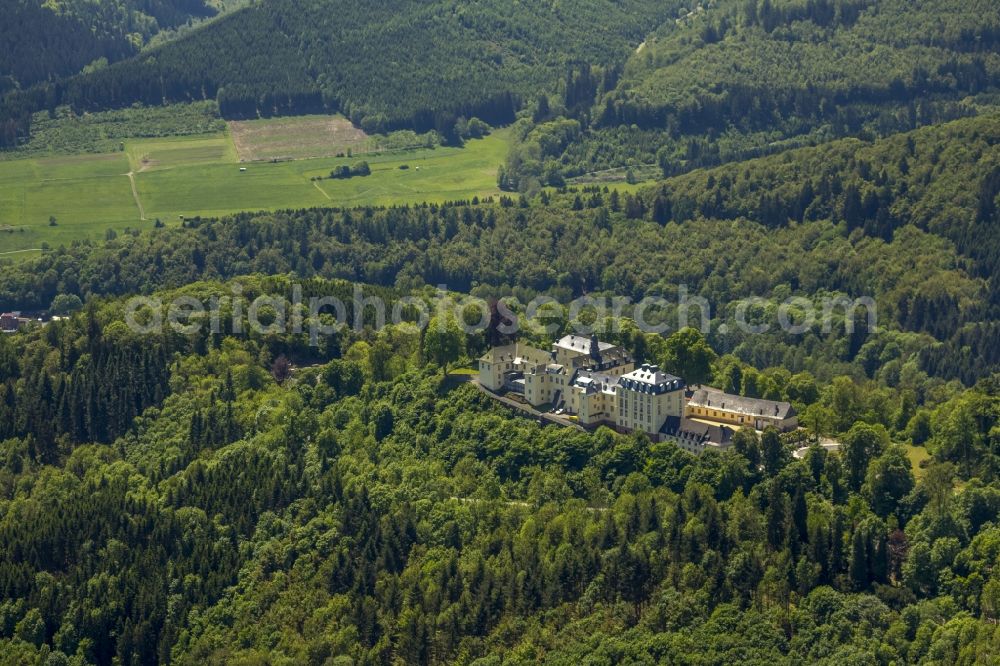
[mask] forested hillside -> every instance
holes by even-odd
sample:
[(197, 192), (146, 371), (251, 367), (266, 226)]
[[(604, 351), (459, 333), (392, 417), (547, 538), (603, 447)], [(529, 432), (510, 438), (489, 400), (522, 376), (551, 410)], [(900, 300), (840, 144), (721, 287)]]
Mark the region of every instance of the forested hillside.
[[(514, 296), (524, 305), (540, 292), (567, 300), (588, 292), (630, 297), (635, 303), (651, 293), (676, 298), (680, 284), (713, 305), (712, 345), (758, 365), (805, 369), (827, 376), (843, 371), (872, 376), (878, 358), (895, 359), (894, 372), (909, 364), (932, 375), (972, 383), (1000, 367), (996, 237), (1000, 124), (994, 116), (963, 120), (868, 144), (850, 140), (674, 178), (630, 196), (595, 188), (528, 199), (380, 209), (297, 211), (188, 222), (188, 228), (127, 236), (100, 247), (82, 243), (0, 273), (0, 300), (27, 309), (46, 309), (59, 292), (86, 297), (144, 292), (206, 278), (226, 278), (252, 272), (337, 277), (406, 288), (432, 283), (495, 297)], [(863, 328), (848, 336), (842, 326), (821, 334), (821, 321), (804, 338), (740, 334), (732, 325), (722, 334), (718, 326), (732, 319), (734, 301), (753, 296), (782, 300), (796, 294), (816, 300), (832, 293), (875, 298), (882, 332), (869, 341)]]
[(1000, 8), (987, 0), (959, 3), (942, 0), (927, 2), (848, 0), (780, 0), (772, 2), (732, 2), (680, 20), (684, 28), (669, 27), (648, 40), (645, 49), (629, 62), (618, 90), (604, 101), (610, 115), (601, 122), (621, 121), (660, 127), (675, 124), (681, 131), (714, 126), (722, 130), (726, 121), (738, 121), (745, 130), (772, 128), (783, 122), (801, 122), (811, 118), (829, 122), (856, 105), (915, 102), (939, 92), (973, 94), (997, 83), (1000, 72)]
[[(21, 666), (522, 664), (993, 665), (1000, 658), (1000, 5), (990, 0), (665, 0), (374, 0), (242, 0), (202, 26), (180, 27), (210, 11), (199, 0), (12, 2), (0, 27), (0, 147), (35, 159), (9, 163), (9, 173), (38, 180), (0, 200), (0, 234), (19, 233), (3, 216), (50, 193), (51, 165), (65, 160), (88, 181), (99, 175), (73, 152), (119, 153), (106, 178), (133, 195), (141, 218), (134, 229), (108, 228), (103, 240), (41, 247), (24, 262), (0, 255), (0, 309), (61, 316), (0, 334), (0, 663)], [(641, 363), (738, 395), (790, 403), (802, 427), (788, 433), (743, 429), (699, 457), (641, 434), (558, 426), (506, 406), (475, 385), (476, 361), (489, 347), (514, 340), (498, 323), (516, 316), (519, 340), (545, 349), (582, 320)], [(218, 219), (142, 213), (143, 180), (132, 173), (172, 152), (195, 164), (229, 139), (224, 119), (340, 111), (366, 131), (437, 130), (431, 145), (388, 162), (355, 152), (300, 180), (326, 208), (241, 213)], [(444, 203), (347, 208), (321, 186), (348, 174), (362, 187), (386, 173), (409, 178), (406, 201), (427, 198), (431, 179), (462, 193), (435, 164), (470, 155), (461, 138), (484, 131), (513, 145), (490, 194)], [(347, 325), (313, 337), (301, 305), (320, 295), (340, 300)], [(222, 167), (246, 188), (279, 189), (259, 163), (237, 164)], [(644, 322), (622, 300), (602, 311), (601, 299), (661, 297)], [(482, 161), (451, 162), (490, 183), (500, 148)], [(82, 203), (48, 219), (54, 229), (94, 212)], [(385, 327), (361, 298), (380, 299), (397, 321)], [(165, 137), (134, 157), (125, 140)], [(528, 303), (541, 295), (557, 303), (530, 318)], [(181, 141), (170, 136), (209, 132), (216, 143)], [(484, 317), (474, 298), (486, 303), (486, 330), (462, 332)], [(274, 121), (253, 122), (263, 145)], [(212, 197), (225, 188), (205, 176)], [(335, 306), (317, 318), (333, 325)], [(581, 314), (569, 303), (589, 296)]]
[[(135, 335), (121, 322), (123, 302), (91, 304), (68, 321), (0, 340), (0, 537), (0, 653), (9, 663), (138, 664), (306, 663), (563, 663), (588, 657), (615, 663), (652, 659), (714, 663), (989, 663), (1000, 648), (995, 627), (1000, 611), (997, 457), (1000, 393), (995, 376), (970, 389), (934, 383), (917, 409), (908, 390), (842, 377), (819, 383), (809, 374), (755, 369), (727, 356), (712, 361), (713, 381), (722, 384), (739, 374), (812, 414), (830, 414), (829, 432), (842, 434), (845, 452), (831, 455), (817, 446), (799, 461), (777, 431), (741, 431), (732, 450), (694, 458), (671, 444), (651, 444), (645, 437), (537, 426), (444, 375), (431, 359), (430, 337), (406, 325), (342, 332), (313, 349), (300, 334), (235, 335), (227, 307), (220, 333)], [(672, 353), (705, 345), (691, 329), (666, 338), (636, 334), (625, 344), (643, 357), (671, 363)], [(290, 279), (241, 278), (242, 293), (291, 296)], [(232, 295), (233, 284), (202, 282), (158, 297)], [(456, 360), (478, 354), (486, 340), (450, 328)], [(903, 445), (926, 442), (935, 461), (915, 474)], [(350, 294), (350, 284), (309, 280), (304, 293)], [(405, 291), (372, 290), (393, 302)]]
[(0, 24), (0, 42), (5, 46), (0, 52), (0, 94), (16, 86), (28, 87), (40, 81), (54, 80), (78, 73), (85, 66), (100, 60), (104, 65), (133, 55), (159, 30), (181, 26), (191, 19), (212, 16), (217, 10), (203, 0), (118, 0), (95, 2), (84, 0), (60, 0), (56, 2), (42, 2), (38, 0), (8, 0), (3, 6), (3, 20)]
[(53, 86), (43, 86), (6, 100), (8, 116), (24, 118), (25, 109), (36, 110), (63, 102), (81, 110), (114, 108), (138, 102), (155, 105), (168, 101), (216, 99), (225, 118), (340, 110), (369, 132), (408, 126), (422, 131), (437, 128), (450, 136), (456, 115), (477, 116), (493, 124), (512, 122), (522, 97), (531, 97), (559, 84), (569, 63), (580, 61), (599, 66), (621, 64), (650, 28), (671, 14), (677, 2), (582, 0), (568, 6), (549, 2), (518, 5), (497, 1), (470, 3), (453, 0), (354, 3), (342, 0), (272, 0), (243, 8), (179, 39), (134, 58)]
[[(969, 259), (969, 272), (987, 279), (1000, 275), (1000, 237), (997, 233), (997, 197), (1000, 192), (1000, 115), (992, 115), (947, 123), (869, 143), (855, 140), (835, 141), (816, 148), (800, 149), (777, 156), (697, 172), (665, 181), (662, 186), (648, 190), (644, 202), (655, 219), (683, 221), (699, 216), (721, 220), (752, 219), (772, 229), (824, 219), (844, 222), (847, 232), (890, 241), (901, 227), (913, 226), (951, 240), (960, 254)], [(990, 304), (1000, 305), (1000, 284), (991, 279)]]
[[(615, 88), (591, 95), (592, 104), (572, 104), (536, 118), (533, 130), (523, 129), (525, 147), (513, 155), (512, 171), (528, 183), (512, 182), (514, 187), (549, 181), (557, 173), (568, 176), (620, 165), (658, 164), (666, 175), (847, 136), (883, 136), (976, 113), (983, 106), (994, 106), (1000, 75), (1000, 9), (995, 2), (823, 0), (721, 0), (664, 23), (629, 60)], [(570, 142), (538, 141), (555, 130), (560, 115), (580, 123)]]

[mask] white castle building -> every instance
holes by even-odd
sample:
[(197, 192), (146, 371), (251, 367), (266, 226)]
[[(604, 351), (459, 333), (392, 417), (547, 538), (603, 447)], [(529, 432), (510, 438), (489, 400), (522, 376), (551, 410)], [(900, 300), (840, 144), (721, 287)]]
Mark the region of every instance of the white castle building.
[(656, 366), (644, 364), (637, 368), (633, 359), (623, 348), (599, 341), (596, 337), (567, 335), (553, 344), (549, 352), (518, 343), (492, 349), (479, 360), (479, 382), (492, 391), (506, 390), (522, 395), (527, 403), (536, 407), (547, 406), (553, 411), (561, 410), (576, 417), (583, 426), (610, 425), (624, 431), (640, 430), (651, 434), (658, 434), (669, 416), (681, 417), (684, 409), (684, 382), (680, 378), (663, 372)]
[(610, 426), (621, 432), (643, 431), (654, 441), (672, 441), (689, 452), (699, 454), (710, 448), (723, 449), (730, 445), (732, 436), (739, 427), (762, 428), (770, 424), (787, 431), (797, 426), (797, 418), (790, 404), (728, 395), (713, 389), (700, 388), (686, 393), (684, 379), (664, 372), (656, 365), (642, 364), (638, 367), (625, 349), (590, 337), (567, 335), (556, 342), (546, 351), (520, 343), (493, 348), (479, 359), (479, 382), (486, 390), (518, 394), (533, 407), (569, 416), (585, 427)]

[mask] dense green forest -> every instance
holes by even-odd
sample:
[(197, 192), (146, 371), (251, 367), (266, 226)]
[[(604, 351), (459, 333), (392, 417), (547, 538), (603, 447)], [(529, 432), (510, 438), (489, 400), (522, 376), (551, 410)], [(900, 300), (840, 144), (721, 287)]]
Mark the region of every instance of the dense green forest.
[[(0, 337), (4, 452), (0, 475), (0, 651), (7, 663), (500, 663), (566, 662), (587, 657), (599, 663), (695, 662), (810, 663), (990, 663), (999, 649), (1000, 581), (996, 580), (1000, 390), (996, 376), (973, 387), (938, 386), (907, 422), (908, 391), (840, 376), (828, 383), (771, 369), (760, 372), (725, 355), (710, 362), (715, 382), (761, 376), (806, 412), (829, 413), (846, 446), (840, 455), (816, 448), (800, 461), (777, 431), (742, 431), (733, 449), (697, 458), (641, 437), (540, 426), (505, 410), (434, 365), (431, 337), (404, 323), (379, 331), (346, 329), (317, 349), (295, 334), (172, 333), (136, 335), (122, 323), (122, 300), (108, 300), (31, 333)], [(690, 328), (667, 338), (632, 336), (633, 351), (671, 363), (672, 353), (705, 345)], [(291, 294), (290, 278), (241, 278), (244, 295)], [(231, 294), (233, 285), (205, 282), (158, 294), (163, 299)], [(924, 442), (935, 457), (916, 480), (902, 444)], [(446, 361), (476, 355), (486, 341), (456, 331), (458, 344)], [(350, 284), (310, 279), (305, 293), (346, 294)], [(882, 422), (888, 404), (899, 404), (892, 424)], [(405, 292), (371, 289), (391, 301)]]
[(0, 52), (0, 93), (17, 86), (26, 87), (41, 81), (54, 80), (78, 73), (86, 65), (104, 65), (134, 55), (154, 35), (162, 29), (173, 28), (197, 19), (215, 15), (217, 10), (203, 0), (122, 0), (94, 2), (85, 0), (64, 0), (45, 2), (37, 0), (12, 0), (4, 4), (3, 22), (0, 26), (0, 42), (5, 46)]
[[(502, 195), (433, 204), (247, 212), (218, 219), (151, 220), (17, 262), (0, 256), (0, 309), (61, 316), (0, 337), (0, 665), (263, 664), (672, 664), (983, 665), (1000, 663), (1000, 6), (987, 0), (713, 0), (692, 6), (676, 1), (335, 0), (50, 2), (13, 1), (0, 28), (0, 144), (7, 157), (119, 151), (125, 138), (221, 132), (225, 119), (339, 110), (367, 132), (427, 132), (433, 143), (453, 144), (511, 123), (512, 149), (496, 178)], [(487, 397), (472, 381), (478, 356), (503, 341), (502, 310), (519, 318), (519, 339), (544, 348), (583, 320), (640, 361), (738, 395), (791, 402), (803, 427), (793, 432), (740, 430), (729, 448), (695, 456), (644, 435), (546, 425)], [(219, 304), (219, 318), (196, 314), (142, 334), (127, 323), (137, 294), (169, 321), (171, 302)], [(315, 339), (292, 322), (314, 295), (338, 297), (350, 325)], [(594, 306), (600, 299), (661, 297), (648, 330), (631, 313)], [(381, 327), (375, 310), (354, 305), (358, 290), (402, 314), (404, 321)], [(268, 331), (236, 324), (258, 295), (273, 299), (259, 311)], [(473, 299), (486, 303), (489, 327), (465, 334), (458, 323), (481, 319)], [(579, 177), (629, 180), (627, 188), (566, 184)], [(560, 303), (529, 320), (529, 303), (541, 295)], [(367, 162), (331, 172), (366, 182)], [(568, 303), (581, 296), (592, 300), (579, 314)]]
[[(658, 164), (666, 175), (849, 136), (884, 136), (977, 113), (983, 107), (994, 107), (1000, 74), (997, 40), (1000, 36), (1000, 14), (994, 2), (813, 0), (724, 0), (680, 15), (653, 32), (612, 82), (595, 75), (582, 100), (578, 88), (566, 85), (565, 99), (549, 99), (520, 132), (523, 145), (511, 155), (512, 187), (522, 189), (587, 172), (625, 165)], [(566, 122), (579, 123), (569, 140), (552, 141), (552, 136), (564, 136)]]
[(368, 132), (404, 127), (420, 130), (436, 129), (450, 137), (457, 116), (478, 117), (494, 125), (512, 121), (523, 97), (533, 96), (557, 84), (567, 64), (578, 61), (599, 65), (621, 64), (647, 31), (671, 13), (675, 2), (584, 0), (563, 8), (559, 3), (531, 3), (521, 6), (503, 2), (464, 3), (453, 0), (355, 3), (338, 0), (274, 0), (241, 8), (200, 29), (131, 59), (51, 85), (42, 85), (9, 95), (4, 105), (8, 126), (3, 145), (12, 145), (34, 111), (66, 103), (78, 110), (96, 110), (130, 105), (217, 99), (222, 115), (239, 118), (339, 110)]

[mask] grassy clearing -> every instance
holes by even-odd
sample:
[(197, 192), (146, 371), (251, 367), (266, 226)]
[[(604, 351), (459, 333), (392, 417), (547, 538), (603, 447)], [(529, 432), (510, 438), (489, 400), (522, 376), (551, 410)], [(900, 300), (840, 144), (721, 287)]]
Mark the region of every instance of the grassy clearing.
[[(581, 187), (590, 185), (609, 186), (637, 186), (643, 182), (655, 181), (662, 178), (662, 171), (658, 165), (651, 164), (628, 167), (619, 167), (591, 173), (569, 179), (568, 185)], [(630, 171), (632, 175), (633, 183), (628, 183)]]
[[(352, 205), (433, 202), (497, 194), (496, 173), (507, 154), (507, 132), (502, 129), (483, 139), (469, 141), (464, 148), (441, 148), (389, 155), (365, 157), (372, 170), (372, 176), (342, 180), (323, 180), (317, 184), (333, 201), (343, 205)], [(303, 173), (306, 177), (326, 175), (334, 165), (354, 163), (357, 158), (296, 163), (308, 167)]]
[(931, 455), (925, 447), (910, 445), (906, 447), (908, 457), (911, 463), (912, 469), (915, 479), (919, 480), (922, 479), (926, 472), (926, 469), (920, 465), (930, 459)]
[(126, 141), (126, 150), (131, 170), (135, 172), (210, 164), (224, 164), (237, 162), (236, 152), (231, 141), (225, 132), (193, 137), (175, 137)]
[[(276, 162), (241, 163), (229, 132), (189, 136), (126, 140), (124, 152), (0, 161), (0, 254), (0, 258), (23, 258), (47, 244), (54, 246), (85, 238), (103, 238), (107, 229), (148, 228), (157, 217), (167, 224), (177, 224), (180, 216), (217, 216), (245, 210), (268, 210), (320, 206), (345, 206), (437, 202), (497, 194), (495, 173), (507, 154), (508, 130), (498, 130), (486, 138), (469, 141), (465, 147), (426, 149), (366, 156), (373, 174), (344, 180), (311, 180), (327, 176), (335, 166), (354, 163), (360, 158), (323, 158)], [(146, 219), (141, 221), (127, 173), (132, 172)], [(56, 216), (58, 226), (49, 226), (49, 216)]]
[(178, 168), (153, 170), (137, 174), (136, 179), (140, 198), (143, 202), (147, 218), (159, 218), (165, 222), (183, 216), (216, 216), (240, 210), (269, 210), (287, 208), (320, 206), (331, 204), (308, 181), (288, 168), (277, 168), (285, 165), (255, 165), (241, 173), (236, 165), (218, 164), (207, 164)]
[[(118, 229), (137, 224), (139, 217), (126, 173), (129, 169), (127, 157), (122, 153), (45, 158), (0, 162), (0, 253), (7, 258), (25, 258), (32, 253), (17, 251), (41, 248), (47, 243), (53, 246), (82, 238), (101, 238), (110, 227)], [(56, 226), (50, 226), (50, 216), (56, 217)]]

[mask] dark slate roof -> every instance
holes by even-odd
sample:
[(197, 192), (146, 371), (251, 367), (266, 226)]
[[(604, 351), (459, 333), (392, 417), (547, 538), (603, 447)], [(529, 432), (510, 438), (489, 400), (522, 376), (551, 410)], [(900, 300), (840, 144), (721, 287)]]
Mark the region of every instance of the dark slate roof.
[[(574, 335), (570, 334), (563, 337), (555, 342), (554, 346), (584, 353), (589, 353), (591, 348), (591, 337)], [(598, 348), (601, 353), (616, 348), (614, 344), (598, 341)]]
[(491, 348), (478, 360), (491, 363), (506, 362), (513, 362), (517, 355), (517, 346), (513, 344)]
[(702, 387), (693, 392), (688, 402), (689, 406), (720, 409), (750, 416), (760, 416), (784, 420), (796, 416), (796, 412), (793, 406), (788, 402), (767, 400), (734, 395), (709, 387)]
[(590, 370), (580, 370), (576, 374), (572, 382), (573, 385), (584, 389), (586, 393), (597, 393), (595, 392), (611, 389), (619, 383), (620, 378)]
[(682, 417), (668, 416), (660, 431), (662, 434), (680, 439), (689, 443), (707, 446), (709, 445), (721, 447), (725, 447), (730, 444), (735, 430), (727, 426), (710, 424)]
[(588, 337), (573, 335), (566, 335), (553, 344), (552, 351), (554, 357), (559, 348), (576, 352), (580, 354), (568, 362), (575, 368), (585, 368), (597, 370), (605, 370), (621, 366), (632, 362), (632, 358), (625, 349), (619, 346), (600, 341), (595, 337)]
[(659, 394), (684, 389), (684, 382), (679, 377), (663, 372), (655, 365), (644, 364), (635, 370), (624, 375), (619, 383), (624, 389), (645, 393)]

